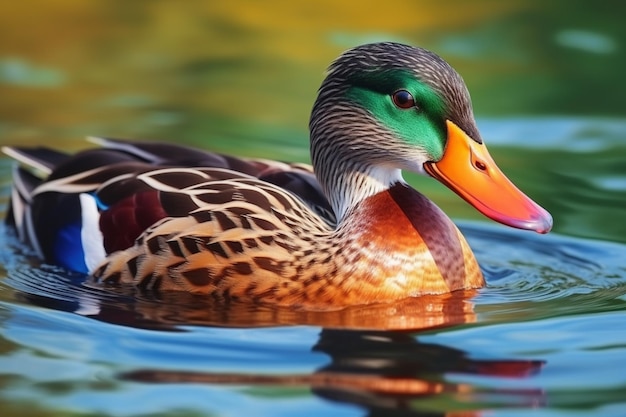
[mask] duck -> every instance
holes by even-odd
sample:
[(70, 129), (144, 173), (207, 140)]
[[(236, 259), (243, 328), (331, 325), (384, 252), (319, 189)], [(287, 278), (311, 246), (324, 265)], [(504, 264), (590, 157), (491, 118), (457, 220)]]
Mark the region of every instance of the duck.
[(311, 165), (224, 155), (173, 143), (91, 137), (96, 146), (71, 155), (48, 147), (4, 146), (4, 153), (20, 162), (14, 166), (11, 200), (6, 220), (43, 261), (88, 275), (90, 285), (116, 287), (128, 285), (144, 292), (184, 291), (203, 295), (218, 302), (237, 302), (325, 309), (354, 305), (395, 302), (407, 298), (481, 288), (486, 282), (471, 248), (453, 221), (438, 206), (403, 180), (402, 172), (418, 173), (438, 180), (491, 220), (516, 228), (546, 234), (552, 227), (552, 216), (515, 186), (495, 164), (477, 128), (469, 92), (461, 76), (442, 58), (427, 49), (393, 42), (378, 42), (350, 48), (330, 64), (314, 102), (309, 123)]

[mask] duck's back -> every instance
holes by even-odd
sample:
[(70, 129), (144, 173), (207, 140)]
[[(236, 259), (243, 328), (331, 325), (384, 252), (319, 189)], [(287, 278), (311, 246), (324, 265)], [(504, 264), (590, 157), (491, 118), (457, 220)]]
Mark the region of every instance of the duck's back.
[[(303, 211), (323, 227), (334, 222), (329, 205), (309, 167), (262, 160), (245, 160), (170, 144), (154, 143), (136, 143), (98, 139), (99, 143), (107, 147), (84, 151), (72, 156), (47, 149), (4, 148), (5, 152), (47, 177), (42, 179), (31, 170), (19, 166), (14, 172), (14, 189), (7, 221), (15, 225), (22, 240), (30, 243), (44, 260), (79, 272), (90, 273), (110, 254), (128, 249), (150, 228), (165, 219), (194, 218), (207, 228), (208, 215), (197, 214), (201, 212), (211, 213), (217, 228), (209, 233), (222, 234), (228, 229), (229, 221), (222, 210), (238, 211), (242, 215), (250, 207), (260, 213), (270, 213), (276, 209)], [(316, 213), (321, 214), (326, 220), (319, 219)]]

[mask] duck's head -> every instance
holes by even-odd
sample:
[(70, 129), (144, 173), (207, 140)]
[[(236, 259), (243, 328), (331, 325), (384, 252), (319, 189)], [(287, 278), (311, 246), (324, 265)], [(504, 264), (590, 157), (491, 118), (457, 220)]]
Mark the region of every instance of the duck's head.
[[(432, 176), (454, 191), (487, 217), (510, 226), (545, 233), (551, 229), (552, 221), (550, 214), (517, 189), (498, 168), (489, 154), (476, 126), (469, 93), (460, 75), (438, 55), (424, 49), (395, 43), (384, 42), (359, 46), (344, 53), (330, 67), (313, 109), (310, 123), (312, 160), (317, 174), (336, 211), (342, 211), (341, 204), (333, 200), (332, 193), (349, 192), (350, 187), (369, 187), (376, 192), (401, 180), (401, 170), (407, 170)], [(347, 172), (358, 172), (361, 184), (342, 186), (343, 179), (337, 178)]]

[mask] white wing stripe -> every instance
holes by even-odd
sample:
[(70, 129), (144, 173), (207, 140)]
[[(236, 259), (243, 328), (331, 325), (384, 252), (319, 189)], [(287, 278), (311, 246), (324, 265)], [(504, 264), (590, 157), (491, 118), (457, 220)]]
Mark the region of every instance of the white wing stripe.
[(85, 256), (84, 260), (88, 270), (91, 271), (97, 266), (106, 258), (106, 253), (103, 244), (103, 236), (99, 228), (99, 214), (96, 201), (94, 197), (88, 194), (83, 193), (79, 195), (81, 210), (82, 223), (81, 234), (81, 238), (83, 249)]

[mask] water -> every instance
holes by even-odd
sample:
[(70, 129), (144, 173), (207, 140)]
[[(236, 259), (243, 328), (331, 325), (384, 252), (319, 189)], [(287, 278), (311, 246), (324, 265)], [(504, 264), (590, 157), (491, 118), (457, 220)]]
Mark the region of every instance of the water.
[(625, 246), (556, 236), (542, 237), (480, 224), (467, 224), (462, 228), (486, 273), (489, 286), (474, 297), (469, 294), (430, 298), (391, 306), (357, 307), (338, 312), (309, 312), (244, 305), (214, 306), (202, 298), (177, 293), (161, 299), (149, 294), (119, 294), (81, 287), (81, 278), (48, 266), (29, 265), (26, 257), (10, 262), (1, 295), (3, 406), (19, 414), (29, 409), (54, 410), (64, 415), (289, 415), (318, 415), (324, 411), (333, 415), (431, 415), (453, 410), (492, 410), (497, 415), (512, 415), (523, 409), (543, 410), (543, 415), (572, 415), (576, 409), (583, 415), (619, 415), (625, 408), (626, 377), (620, 364), (626, 353), (626, 334), (623, 330), (626, 301)]
[[(345, 47), (372, 40), (393, 39), (426, 46), (445, 56), (466, 78), (474, 99), (479, 126), (498, 164), (516, 184), (553, 213), (556, 232), (541, 236), (492, 224), (434, 181), (408, 176), (411, 181), (457, 221), (475, 252), (489, 285), (483, 290), (331, 312), (316, 312), (232, 304), (219, 307), (191, 294), (140, 294), (130, 288), (114, 293), (82, 286), (83, 277), (36, 261), (4, 225), (0, 226), (0, 414), (10, 416), (284, 416), (288, 415), (387, 416), (473, 415), (616, 416), (626, 415), (626, 226), (622, 217), (626, 198), (624, 93), (624, 31), (619, 6), (607, 1), (590, 10), (584, 2), (478, 2), (432, 5), (398, 1), (374, 12), (322, 1), (310, 7), (277, 1), (272, 7), (242, 2), (182, 7), (176, 3), (54, 2), (14, 6), (0, 17), (4, 35), (0, 42), (0, 144), (49, 144), (72, 151), (86, 146), (81, 137), (91, 134), (169, 139), (224, 152), (292, 160), (307, 160), (306, 122), (323, 67)], [(11, 161), (0, 158), (0, 211), (5, 212), (9, 189)]]

